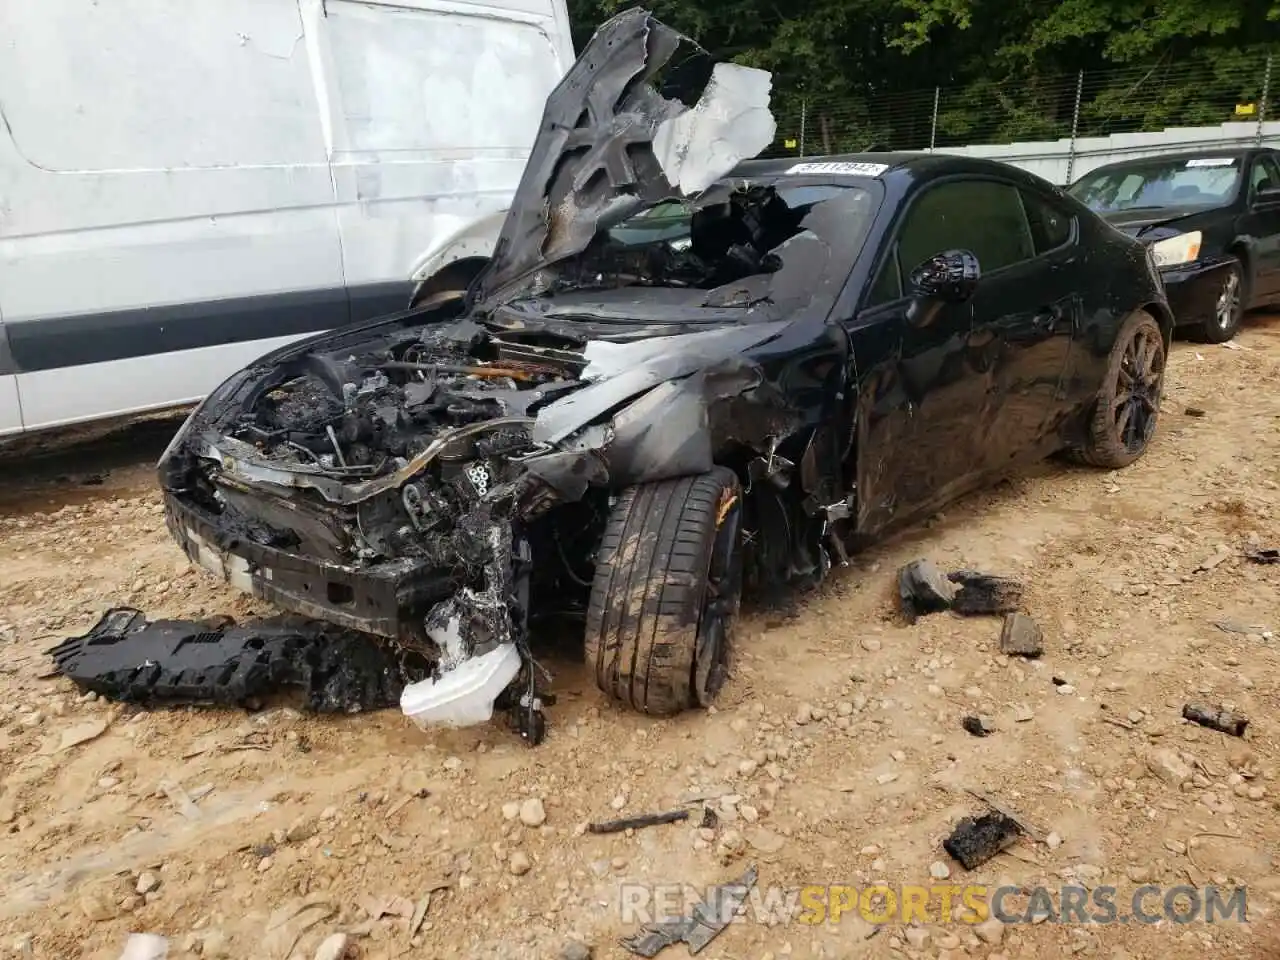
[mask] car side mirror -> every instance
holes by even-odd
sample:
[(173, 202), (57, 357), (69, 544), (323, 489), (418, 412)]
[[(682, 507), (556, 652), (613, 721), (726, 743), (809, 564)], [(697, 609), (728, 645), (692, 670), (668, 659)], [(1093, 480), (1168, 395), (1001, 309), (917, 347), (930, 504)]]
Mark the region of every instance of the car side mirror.
[(912, 295), (917, 298), (941, 301), (945, 303), (961, 303), (971, 298), (980, 278), (980, 265), (975, 255), (966, 250), (954, 250), (941, 253), (918, 265), (911, 273), (909, 283)]
[(914, 326), (925, 326), (934, 319), (942, 305), (964, 303), (972, 297), (980, 278), (980, 266), (977, 258), (973, 253), (963, 250), (951, 250), (938, 254), (918, 265), (910, 274), (909, 285), (912, 301), (908, 309), (907, 321)]

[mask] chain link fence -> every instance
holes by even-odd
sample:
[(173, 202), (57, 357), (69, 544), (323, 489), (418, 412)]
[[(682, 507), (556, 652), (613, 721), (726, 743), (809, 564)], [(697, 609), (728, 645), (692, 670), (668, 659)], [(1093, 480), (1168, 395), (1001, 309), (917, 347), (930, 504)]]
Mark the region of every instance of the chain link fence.
[(1242, 55), (1218, 57), (1212, 64), (1164, 64), (1021, 80), (1016, 83), (982, 82), (963, 88), (939, 87), (861, 98), (811, 96), (796, 90), (779, 90), (774, 94), (778, 136), (769, 156), (803, 156), (865, 151), (938, 150), (968, 145), (1069, 140), (1126, 133), (1154, 133), (1170, 127), (1211, 126), (1229, 122), (1256, 123), (1259, 143), (1266, 119), (1280, 119), (1280, 113), (1270, 101), (1274, 95), (1271, 55)]

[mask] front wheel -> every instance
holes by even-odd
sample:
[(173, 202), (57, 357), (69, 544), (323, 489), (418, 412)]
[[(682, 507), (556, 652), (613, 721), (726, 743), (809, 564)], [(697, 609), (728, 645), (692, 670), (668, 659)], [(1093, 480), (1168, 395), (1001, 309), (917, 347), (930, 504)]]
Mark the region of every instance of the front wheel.
[(1242, 320), (1246, 301), (1246, 287), (1243, 268), (1239, 261), (1232, 261), (1224, 271), (1215, 304), (1213, 315), (1193, 330), (1189, 339), (1206, 343), (1221, 343), (1231, 340), (1237, 333)]
[(1114, 469), (1128, 466), (1145, 453), (1157, 425), (1166, 359), (1164, 334), (1156, 320), (1144, 311), (1137, 311), (1124, 321), (1111, 351), (1103, 382), (1089, 420), (1085, 442), (1071, 452), (1075, 460), (1093, 466)]
[(614, 699), (649, 715), (672, 715), (690, 707), (710, 705), (726, 677), (732, 630), (740, 604), (742, 581), (741, 520), (742, 497), (738, 479), (730, 469), (718, 467), (705, 474), (637, 486), (624, 491), (611, 511), (601, 542), (588, 609), (585, 640), (587, 662), (600, 689)]

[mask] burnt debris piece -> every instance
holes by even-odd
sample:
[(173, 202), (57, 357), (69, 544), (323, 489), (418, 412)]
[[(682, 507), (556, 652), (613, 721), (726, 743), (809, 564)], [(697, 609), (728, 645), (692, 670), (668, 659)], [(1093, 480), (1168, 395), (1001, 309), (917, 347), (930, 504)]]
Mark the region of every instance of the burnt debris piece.
[(1197, 703), (1188, 703), (1182, 707), (1182, 716), (1187, 720), (1234, 737), (1243, 737), (1250, 721), (1247, 717), (1227, 710)]
[(1246, 558), (1250, 561), (1259, 564), (1273, 564), (1280, 563), (1280, 549), (1272, 548), (1248, 548), (1245, 553)]
[(615, 820), (589, 824), (587, 830), (593, 834), (609, 834), (647, 827), (684, 821), (688, 819), (689, 811), (681, 809), (667, 812), (640, 815)]
[(285, 616), (236, 624), (227, 621), (159, 620), (151, 623), (139, 610), (116, 607), (108, 611), (86, 635), (66, 639), (48, 651), (58, 671), (82, 689), (116, 701), (144, 705), (202, 704), (246, 707), (268, 695), (291, 687), (302, 690), (306, 710), (322, 713), (349, 713), (397, 706), (402, 688), (429, 675), (429, 666), (415, 654), (398, 654), (366, 635), (314, 621)]
[(1014, 612), (1006, 615), (1000, 639), (1000, 650), (1004, 655), (1038, 658), (1043, 654), (1043, 633), (1036, 621), (1022, 613)]
[(944, 575), (932, 561), (919, 559), (905, 565), (899, 573), (899, 592), (903, 613), (908, 623), (913, 623), (922, 615), (950, 610), (958, 614), (969, 616), (1012, 613), (1018, 611), (1023, 595), (1023, 585), (1014, 579), (968, 570), (955, 571)]
[(972, 870), (983, 864), (1014, 843), (1022, 832), (1016, 821), (1000, 812), (990, 812), (979, 817), (968, 817), (959, 822), (950, 836), (943, 841), (944, 850), (967, 870)]
[(663, 919), (643, 926), (638, 933), (620, 940), (622, 946), (635, 955), (648, 958), (654, 957), (665, 948), (682, 942), (688, 945), (689, 954), (697, 954), (728, 926), (739, 911), (758, 878), (757, 866), (750, 865), (740, 880), (712, 888), (708, 899), (698, 904), (688, 916), (672, 919)]
[(994, 727), (988, 718), (970, 715), (963, 718), (962, 725), (963, 729), (970, 734), (977, 737), (985, 737), (995, 732)]
[(949, 573), (947, 579), (958, 587), (951, 604), (952, 611), (964, 615), (1006, 614), (1017, 611), (1023, 597), (1023, 586), (1018, 580), (966, 570)]

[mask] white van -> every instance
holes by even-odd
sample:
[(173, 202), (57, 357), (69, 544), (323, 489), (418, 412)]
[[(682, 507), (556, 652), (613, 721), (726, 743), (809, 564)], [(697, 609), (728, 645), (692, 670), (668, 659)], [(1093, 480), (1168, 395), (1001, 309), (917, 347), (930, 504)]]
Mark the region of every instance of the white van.
[(546, 98), (575, 58), (563, 0), (0, 0), (0, 436), (192, 403), (253, 358), (301, 336), (407, 307), (414, 281), (433, 276), (422, 291), (462, 286), (490, 253), (532, 145)]

